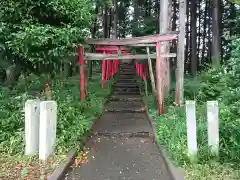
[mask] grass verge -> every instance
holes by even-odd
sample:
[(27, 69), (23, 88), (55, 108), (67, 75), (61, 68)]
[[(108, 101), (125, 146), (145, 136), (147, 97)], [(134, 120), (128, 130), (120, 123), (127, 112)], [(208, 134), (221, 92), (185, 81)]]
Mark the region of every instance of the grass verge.
[(184, 176), (186, 180), (235, 180), (240, 179), (239, 166), (235, 162), (229, 163), (216, 159), (208, 154), (207, 143), (207, 129), (206, 122), (204, 114), (204, 105), (197, 106), (197, 124), (198, 146), (199, 150), (198, 157), (198, 162), (194, 163), (194, 164), (190, 162), (187, 153), (187, 141), (186, 122), (185, 109), (180, 107), (175, 107), (171, 105), (167, 105), (167, 113), (162, 116), (158, 116), (156, 109), (153, 103), (153, 98), (151, 95), (143, 99), (148, 105), (150, 116), (157, 120), (157, 135), (158, 141), (162, 147), (167, 150), (167, 153), (175, 165), (183, 169)]
[(33, 75), (26, 78), (22, 78), (14, 88), (12, 91), (5, 87), (0, 88), (0, 115), (1, 113), (0, 130), (0, 179), (43, 179), (57, 167), (66, 157), (67, 152), (72, 148), (78, 146), (80, 140), (91, 127), (94, 119), (96, 119), (101, 113), (104, 102), (108, 99), (105, 98), (110, 94), (113, 80), (107, 81), (103, 90), (100, 86), (101, 78), (100, 73), (93, 73), (93, 77), (89, 84), (89, 90), (88, 95), (84, 102), (79, 102), (79, 78), (78, 76), (65, 79), (58, 77), (52, 80), (52, 88), (53, 100), (57, 100), (58, 106), (57, 133), (56, 152), (55, 156), (50, 158), (45, 165), (39, 164), (37, 156), (29, 157), (24, 156), (24, 112), (23, 108), (26, 100), (36, 98), (45, 99), (44, 93), (40, 92), (44, 89), (45, 76), (37, 77)]

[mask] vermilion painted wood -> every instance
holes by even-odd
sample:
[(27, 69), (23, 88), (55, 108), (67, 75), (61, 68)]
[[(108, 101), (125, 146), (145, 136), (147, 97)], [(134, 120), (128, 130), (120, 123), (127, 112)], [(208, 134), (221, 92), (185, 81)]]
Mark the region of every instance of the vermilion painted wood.
[(84, 54), (82, 45), (79, 49), (79, 54), (78, 52), (79, 58), (80, 74), (80, 100), (83, 100), (85, 95), (84, 88), (85, 88), (84, 81)]
[(140, 64), (140, 73), (142, 80), (143, 78), (143, 64)]
[(106, 60), (103, 60), (102, 63), (102, 80), (101, 85), (103, 89), (104, 87), (105, 73), (106, 69)]
[(136, 74), (138, 74), (138, 65), (139, 64), (135, 63), (136, 69)]
[(118, 46), (130, 45), (137, 44), (150, 43), (154, 43), (162, 41), (170, 41), (178, 38), (178, 33), (176, 32), (170, 32), (168, 33), (158, 34), (154, 35), (138, 37), (131, 38), (127, 38), (119, 40), (120, 39), (115, 39), (99, 40), (91, 39), (84, 41), (88, 44), (105, 45), (111, 46), (115, 45)]
[[(115, 46), (110, 46), (106, 47), (99, 47), (95, 48), (97, 52), (98, 51), (118, 51), (118, 48)], [(122, 51), (126, 51), (128, 49), (124, 47), (120, 47), (121, 52)]]
[[(114, 76), (117, 71), (119, 62), (119, 60), (105, 60), (104, 64), (103, 62), (102, 65), (102, 71), (106, 71), (104, 72), (102, 72), (102, 89), (104, 86), (104, 80), (110, 79), (109, 78)], [(96, 49), (96, 52), (98, 52), (106, 54), (117, 54), (118, 52), (118, 47), (114, 46), (105, 46), (101, 47), (97, 47)], [(128, 50), (124, 47), (120, 47), (121, 53), (121, 54), (126, 55), (132, 54), (126, 51)], [(113, 62), (111, 61), (115, 61), (115, 63)]]
[(110, 77), (111, 71), (111, 60), (108, 60), (107, 67), (107, 81)]

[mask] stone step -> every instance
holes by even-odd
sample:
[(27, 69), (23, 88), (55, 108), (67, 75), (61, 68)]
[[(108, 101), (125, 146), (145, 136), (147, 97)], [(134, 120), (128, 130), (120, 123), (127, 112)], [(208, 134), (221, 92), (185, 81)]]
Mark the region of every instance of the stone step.
[(136, 79), (134, 78), (118, 78), (118, 81), (124, 81), (122, 82), (126, 81), (124, 82), (128, 81), (132, 82), (136, 82)]
[(152, 133), (152, 130), (150, 125), (149, 127), (149, 122), (146, 117), (145, 113), (117, 113), (107, 112), (102, 115), (93, 128), (93, 130), (94, 134), (99, 135), (116, 135), (120, 136), (122, 134), (127, 135), (127, 134), (131, 135), (131, 133), (147, 132)]
[(128, 113), (138, 113), (143, 112), (141, 113), (145, 112), (145, 108), (141, 107), (143, 108), (131, 108), (129, 109), (119, 108), (105, 109), (105, 112), (112, 112), (117, 113), (115, 112)]
[(112, 101), (142, 101), (142, 99), (140, 95), (141, 94), (137, 95), (112, 95), (109, 99)]
[(117, 86), (113, 87), (115, 88), (115, 90), (127, 89), (125, 90), (129, 89), (129, 91), (138, 90), (139, 90), (139, 87), (137, 86)]
[(136, 79), (137, 75), (135, 73), (129, 74), (119, 73), (118, 76), (119, 77), (135, 77)]
[(135, 90), (139, 90), (139, 87), (137, 86), (129, 86), (131, 87), (127, 86), (115, 86), (115, 90), (122, 90), (120, 89), (132, 91)]
[(126, 83), (131, 82), (135, 82), (136, 83), (137, 82), (135, 78), (133, 79), (126, 79), (120, 78), (122, 79), (117, 79), (116, 83), (117, 82), (125, 82)]
[(127, 70), (123, 69), (125, 70), (119, 70), (118, 73), (121, 74), (136, 74), (136, 70), (135, 69), (131, 70)]
[(120, 72), (136, 72), (136, 68), (127, 68), (119, 67), (118, 70)]
[(127, 92), (121, 91), (123, 92), (119, 91), (115, 91), (114, 93), (113, 91), (113, 95), (140, 95), (140, 94), (139, 90), (138, 92)]
[(131, 77), (132, 78), (136, 78), (136, 74), (120, 74), (119, 73), (118, 78), (123, 78), (121, 77), (126, 78)]
[(126, 85), (127, 86), (121, 85), (117, 85), (116, 87), (115, 85), (115, 90), (118, 89), (139, 89), (139, 87), (135, 85), (136, 86), (132, 86)]
[(107, 103), (105, 107), (105, 109), (133, 109), (131, 108), (138, 109), (145, 109), (145, 107), (143, 103), (141, 102), (129, 102), (115, 101), (111, 101)]
[(143, 107), (137, 107), (139, 108), (135, 107), (126, 109), (127, 108), (122, 108), (118, 107), (120, 108), (113, 108), (105, 109), (105, 112), (114, 112), (129, 113), (138, 113), (143, 112), (141, 113), (145, 112), (146, 109)]
[(118, 70), (124, 72), (136, 72), (136, 68), (135, 67), (133, 68), (127, 68), (119, 67)]
[(128, 93), (128, 92), (132, 93), (136, 92), (137, 93), (141, 92), (139, 90), (139, 88), (115, 88), (115, 91), (113, 92), (117, 93), (121, 92), (119, 93), (124, 92)]
[(124, 87), (135, 88), (139, 86), (135, 83), (130, 83), (132, 82), (128, 83), (117, 83), (116, 82), (115, 87), (121, 87), (126, 88)]
[(127, 83), (126, 82), (124, 83), (119, 83), (115, 84), (115, 87), (120, 88), (135, 88), (140, 87), (135, 83), (131, 82)]
[(117, 74), (122, 75), (136, 75), (136, 71), (134, 70), (129, 71), (131, 70), (121, 70), (117, 72), (119, 73)]
[(135, 73), (129, 74), (124, 74), (120, 73), (119, 72), (118, 77), (136, 77), (136, 74)]

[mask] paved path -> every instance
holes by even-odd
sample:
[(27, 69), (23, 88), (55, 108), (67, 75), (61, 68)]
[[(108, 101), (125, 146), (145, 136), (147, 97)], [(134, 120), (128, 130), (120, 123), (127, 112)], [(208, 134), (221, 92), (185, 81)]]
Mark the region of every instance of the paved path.
[(89, 152), (87, 155), (89, 163), (83, 164), (79, 168), (69, 169), (65, 177), (66, 180), (171, 180), (170, 176), (167, 170), (163, 160), (157, 148), (152, 139), (152, 129), (145, 115), (143, 106), (135, 78), (131, 79), (135, 76), (135, 71), (134, 67), (130, 67), (121, 63), (119, 76), (110, 102), (106, 105), (104, 114), (93, 128), (93, 137), (85, 144), (85, 151)]

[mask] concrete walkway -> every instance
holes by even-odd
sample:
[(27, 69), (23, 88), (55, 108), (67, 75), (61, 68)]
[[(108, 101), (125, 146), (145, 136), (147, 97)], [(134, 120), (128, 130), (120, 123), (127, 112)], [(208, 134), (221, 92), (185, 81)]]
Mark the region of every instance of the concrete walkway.
[(85, 150), (87, 153), (88, 163), (82, 165), (78, 168), (70, 168), (65, 177), (66, 180), (171, 180), (170, 175), (158, 150), (156, 145), (153, 143), (151, 127), (144, 112), (145, 111), (140, 95), (135, 78), (135, 68), (121, 63), (119, 76), (110, 102), (105, 107), (105, 112), (98, 122), (93, 128), (93, 132), (94, 136), (86, 143)]

